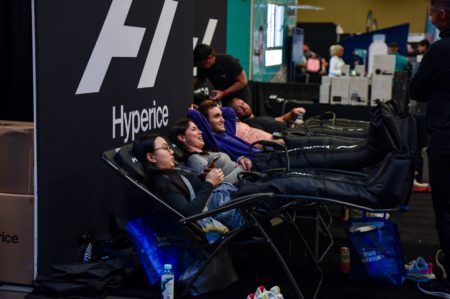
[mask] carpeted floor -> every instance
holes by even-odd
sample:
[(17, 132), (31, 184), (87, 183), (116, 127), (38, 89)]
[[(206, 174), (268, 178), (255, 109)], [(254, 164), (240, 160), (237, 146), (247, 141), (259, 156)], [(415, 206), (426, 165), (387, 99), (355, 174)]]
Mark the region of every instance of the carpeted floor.
[[(404, 299), (429, 298), (417, 289), (416, 283), (407, 280), (402, 287), (378, 283), (357, 281), (349, 281), (346, 276), (340, 273), (340, 247), (348, 245), (344, 229), (345, 224), (340, 219), (340, 209), (336, 207), (329, 207), (334, 219), (331, 228), (335, 243), (321, 264), (324, 274), (324, 281), (317, 298), (322, 299)], [(254, 292), (259, 285), (271, 286), (279, 285), (286, 299), (296, 298), (287, 278), (271, 252), (260, 246), (247, 246), (242, 248), (236, 247), (230, 250), (233, 256), (233, 262), (239, 276), (239, 281), (220, 291), (206, 294), (194, 298), (203, 299), (245, 299), (248, 294)], [(422, 255), (428, 262), (433, 262), (435, 253), (439, 246), (434, 227), (434, 219), (430, 193), (414, 193), (411, 198), (408, 212), (391, 215), (391, 220), (397, 224), (399, 229), (406, 262)], [(141, 281), (134, 281), (132, 285), (114, 292), (106, 298), (118, 298), (115, 296), (130, 298), (160, 298), (159, 289), (153, 289), (147, 286), (143, 276)], [(298, 263), (296, 276), (300, 282), (300, 286), (304, 292), (306, 298), (311, 298), (317, 281), (317, 276), (303, 259), (294, 259), (289, 263)], [(304, 256), (304, 248), (289, 247), (293, 256)], [(13, 298), (10, 293), (0, 291), (0, 298)], [(439, 271), (435, 268), (435, 274), (440, 275)], [(282, 230), (279, 235), (284, 235)], [(304, 227), (309, 230), (308, 225)]]
[[(335, 243), (321, 265), (325, 276), (324, 282), (317, 298), (322, 299), (405, 299), (428, 298), (418, 290), (415, 282), (408, 281), (402, 286), (395, 286), (379, 283), (355, 281), (348, 281), (346, 276), (340, 273), (340, 247), (348, 245), (344, 229), (345, 224), (339, 219), (340, 209), (332, 206), (330, 210), (335, 217), (331, 228)], [(274, 259), (270, 251), (260, 247), (250, 248), (246, 247), (241, 253), (236, 247), (232, 250), (234, 264), (239, 276), (239, 281), (221, 291), (195, 297), (199, 299), (218, 299), (245, 298), (249, 293), (254, 292), (259, 285), (271, 286), (276, 285), (280, 286), (285, 299), (296, 298), (284, 273)], [(430, 193), (414, 193), (411, 198), (408, 212), (393, 214), (391, 220), (397, 224), (399, 229), (406, 262), (421, 255), (428, 261), (433, 262), (435, 253), (439, 246), (434, 227), (434, 219)], [(310, 267), (306, 264), (302, 264), (299, 268), (298, 276), (306, 298), (312, 297), (317, 275), (309, 272)], [(159, 298), (158, 290), (132, 290), (128, 289), (117, 293), (119, 295), (152, 298)], [(439, 271), (435, 268), (435, 273), (439, 275)]]

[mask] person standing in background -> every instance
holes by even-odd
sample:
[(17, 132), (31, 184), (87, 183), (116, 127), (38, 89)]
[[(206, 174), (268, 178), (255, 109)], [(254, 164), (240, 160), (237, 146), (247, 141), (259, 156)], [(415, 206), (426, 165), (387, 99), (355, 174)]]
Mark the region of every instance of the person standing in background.
[(247, 83), (247, 77), (242, 67), (237, 59), (229, 55), (223, 54), (216, 54), (213, 48), (205, 44), (200, 44), (195, 47), (193, 56), (194, 60), (194, 64), (197, 68), (197, 76), (194, 82), (194, 89), (197, 89), (203, 85), (208, 78), (214, 86), (215, 90), (212, 90), (211, 99), (215, 101), (220, 102), (225, 106), (233, 98), (238, 97), (248, 101), (249, 99), (249, 91)]
[(425, 54), (417, 71), (410, 84), (410, 97), (415, 100), (427, 102), (427, 128), (430, 183), (436, 223), (436, 228), (439, 238), (442, 251), (436, 254), (436, 264), (441, 267), (443, 274), (443, 279), (426, 282), (421, 282), (417, 285), (421, 291), (430, 295), (443, 298), (450, 298), (450, 279), (447, 275), (450, 270), (450, 153), (450, 34), (450, 0), (428, 0), (428, 9), (432, 24), (440, 30), (440, 40), (433, 43)]
[(390, 43), (388, 51), (390, 55), (394, 55), (395, 57), (395, 71), (398, 72), (403, 71), (407, 71), (409, 67), (407, 58), (404, 56), (398, 53), (399, 49), (398, 44), (395, 42), (391, 42), (393, 43)]
[(425, 53), (430, 46), (430, 42), (428, 40), (424, 39), (425, 40), (421, 40), (418, 44), (418, 54), (421, 55), (425, 54)]
[(328, 73), (330, 77), (337, 77), (341, 76), (341, 69), (344, 64), (345, 66), (345, 63), (342, 57), (344, 53), (344, 48), (340, 45), (332, 45), (330, 48), (330, 55), (331, 57), (329, 65), (329, 73)]

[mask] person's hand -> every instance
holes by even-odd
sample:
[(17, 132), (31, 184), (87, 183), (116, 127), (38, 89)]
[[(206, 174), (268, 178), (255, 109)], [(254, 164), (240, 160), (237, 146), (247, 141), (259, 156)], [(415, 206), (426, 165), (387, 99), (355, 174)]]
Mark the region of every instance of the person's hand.
[(306, 110), (302, 107), (296, 107), (298, 108), (294, 108), (293, 107), (292, 112), (296, 118), (300, 113), (301, 113), (305, 114), (306, 112)]
[(189, 110), (194, 110), (198, 109), (198, 105), (194, 104), (191, 104), (188, 109)]
[(208, 173), (206, 176), (205, 181), (209, 182), (210, 183), (215, 187), (222, 183), (224, 179), (224, 175), (222, 170), (217, 168), (215, 168), (208, 172)]
[(211, 94), (214, 96), (210, 98), (213, 100), (216, 101), (221, 101), (222, 97), (223, 99), (224, 93), (224, 92), (220, 90), (213, 90), (212, 89)]
[(252, 167), (252, 163), (250, 159), (246, 157), (242, 157), (244, 158), (241, 158), (237, 161), (239, 165), (241, 165), (242, 166), (244, 170), (249, 171), (250, 171)]

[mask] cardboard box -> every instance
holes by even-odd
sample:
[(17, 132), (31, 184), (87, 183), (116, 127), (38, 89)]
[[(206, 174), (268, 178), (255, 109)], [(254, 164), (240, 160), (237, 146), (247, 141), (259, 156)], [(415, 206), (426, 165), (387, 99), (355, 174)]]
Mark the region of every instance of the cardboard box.
[(379, 100), (383, 102), (384, 102), (388, 101), (392, 99), (393, 84), (393, 80), (394, 76), (392, 75), (381, 75), (377, 76), (373, 76), (371, 80), (372, 80), (371, 85), (371, 106), (376, 106), (377, 102), (375, 101)]
[(367, 77), (352, 77), (350, 81), (349, 92), (349, 100), (351, 105), (359, 105), (366, 106), (368, 105), (369, 87), (369, 81)]
[(34, 145), (33, 143), (34, 127), (33, 123), (28, 122), (0, 121), (0, 193), (28, 194), (33, 194), (33, 173), (34, 161), (33, 152)]
[(332, 77), (331, 82), (332, 82), (331, 87), (331, 92), (330, 103), (333, 104), (348, 105), (349, 103), (349, 91), (350, 77)]
[(331, 87), (329, 84), (325, 84), (323, 82), (320, 86), (320, 90), (319, 103), (322, 104), (329, 104), (330, 102), (330, 91)]
[(21, 195), (0, 193), (0, 282), (31, 285), (34, 276), (34, 197), (31, 195)]

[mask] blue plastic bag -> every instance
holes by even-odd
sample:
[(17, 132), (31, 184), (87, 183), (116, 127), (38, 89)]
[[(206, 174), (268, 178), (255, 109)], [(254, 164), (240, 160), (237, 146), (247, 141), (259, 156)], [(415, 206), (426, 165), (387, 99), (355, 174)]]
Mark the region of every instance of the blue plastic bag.
[(405, 279), (404, 257), (397, 226), (393, 223), (383, 218), (367, 218), (363, 217), (362, 219), (350, 219), (348, 224), (346, 230), (350, 245), (350, 268), (349, 279), (354, 280), (368, 279), (381, 282), (385, 282), (396, 285), (402, 285)]
[[(162, 222), (156, 222), (156, 215), (154, 220), (147, 217), (142, 217), (128, 221), (127, 226), (128, 233), (132, 238), (133, 243), (149, 282), (153, 286), (159, 283), (164, 268), (164, 264), (171, 263), (173, 268), (176, 281), (182, 272), (197, 259), (196, 255), (186, 245), (189, 241), (185, 239), (182, 234), (166, 226), (161, 225)], [(155, 228), (165, 228), (164, 232), (159, 231)]]

